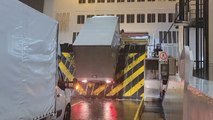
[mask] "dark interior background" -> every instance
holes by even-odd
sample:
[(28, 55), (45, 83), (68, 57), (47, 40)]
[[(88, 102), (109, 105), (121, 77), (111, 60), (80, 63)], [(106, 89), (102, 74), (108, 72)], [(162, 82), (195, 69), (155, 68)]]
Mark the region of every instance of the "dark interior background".
[(20, 1), (35, 9), (41, 12), (43, 12), (44, 2), (44, 0), (18, 0)]

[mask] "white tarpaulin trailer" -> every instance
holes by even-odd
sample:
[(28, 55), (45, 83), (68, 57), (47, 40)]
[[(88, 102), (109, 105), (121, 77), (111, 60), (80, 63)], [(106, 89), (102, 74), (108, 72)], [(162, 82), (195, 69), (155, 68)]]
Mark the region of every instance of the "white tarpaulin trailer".
[(46, 16), (21, 3), (17, 0), (0, 0), (0, 59), (0, 101), (0, 120), (29, 120), (38, 119), (43, 116), (47, 116), (55, 111), (55, 90), (57, 65), (56, 62), (57, 55), (56, 51), (57, 47), (57, 21), (53, 20)]
[(76, 65), (76, 78), (81, 81), (83, 80), (94, 81), (100, 81), (113, 80), (115, 73), (116, 66), (118, 53), (118, 50), (120, 43), (119, 29), (118, 18), (113, 16), (94, 16), (96, 17), (89, 18), (84, 25), (80, 31), (80, 32), (73, 45), (74, 57)]

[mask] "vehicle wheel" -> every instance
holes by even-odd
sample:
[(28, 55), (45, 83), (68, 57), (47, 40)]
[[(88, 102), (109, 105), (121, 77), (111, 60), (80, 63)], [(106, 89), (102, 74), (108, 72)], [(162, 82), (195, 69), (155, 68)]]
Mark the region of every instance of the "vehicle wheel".
[(64, 113), (64, 117), (63, 120), (70, 120), (70, 117), (71, 109), (70, 105), (67, 105)]

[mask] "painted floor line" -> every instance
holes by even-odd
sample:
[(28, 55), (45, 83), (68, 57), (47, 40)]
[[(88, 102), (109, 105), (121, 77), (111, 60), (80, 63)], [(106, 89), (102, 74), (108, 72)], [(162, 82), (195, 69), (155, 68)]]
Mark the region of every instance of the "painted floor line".
[(76, 103), (71, 105), (71, 107), (72, 107), (83, 102), (84, 101), (80, 101)]

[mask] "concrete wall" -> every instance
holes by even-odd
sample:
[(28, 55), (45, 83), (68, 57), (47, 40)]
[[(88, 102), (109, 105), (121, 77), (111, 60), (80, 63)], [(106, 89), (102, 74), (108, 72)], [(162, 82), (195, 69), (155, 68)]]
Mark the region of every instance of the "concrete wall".
[(185, 120), (211, 120), (213, 117), (212, 110), (213, 112), (213, 107), (212, 100), (213, 102), (212, 98), (210, 98), (201, 93), (200, 93), (196, 90), (191, 89), (191, 90), (186, 91), (187, 96), (187, 100), (186, 109), (185, 111), (187, 111), (187, 115)]
[(211, 120), (213, 117), (212, 110), (213, 112), (213, 82), (208, 80), (201, 79), (194, 77), (192, 77), (192, 68), (191, 70), (193, 63), (192, 56), (190, 55), (190, 51), (185, 46), (185, 56), (183, 53), (181, 56), (182, 59), (184, 64), (180, 64), (180, 68), (184, 68), (183, 76), (180, 74), (183, 81), (177, 81), (178, 77), (176, 77), (172, 79), (170, 78), (163, 103), (164, 110), (166, 118), (166, 120)]
[(213, 80), (213, 46), (212, 48), (213, 42), (213, 13), (212, 15), (213, 11), (213, 6), (212, 8), (213, 4), (213, 1), (211, 0), (209, 0), (209, 79), (212, 80)]
[[(156, 15), (156, 22), (154, 23), (136, 23), (137, 19), (135, 15), (135, 23), (131, 23), (127, 24), (126, 21), (126, 15), (125, 18), (125, 23), (120, 24), (120, 28), (125, 30), (125, 32), (149, 32), (151, 36), (152, 39), (156, 39), (157, 40), (159, 36), (159, 31), (167, 31), (172, 23), (165, 22), (167, 23), (158, 23), (157, 13), (167, 13), (166, 17), (168, 22), (168, 13), (174, 13), (175, 11), (175, 5), (176, 1), (161, 1), (157, 0), (154, 2), (148, 2), (147, 0), (144, 2), (132, 2), (117, 3), (117, 0), (115, 0), (115, 3), (107, 3), (106, 0), (105, 1), (105, 3), (93, 3), (88, 4), (88, 3), (83, 4), (79, 4), (77, 0), (45, 0), (44, 9), (44, 13), (53, 18), (56, 18), (56, 14), (59, 13), (70, 13), (70, 15), (68, 21), (68, 29), (65, 31), (61, 31), (59, 35), (60, 42), (63, 43), (72, 43), (73, 32), (79, 32), (81, 27), (82, 27), (82, 24), (77, 24), (77, 15), (101, 15), (114, 14), (112, 15), (121, 14), (129, 14), (146, 13), (144, 14), (151, 13), (155, 13)], [(145, 21), (147, 21), (147, 16), (145, 16)], [(173, 27), (172, 31), (176, 29), (174, 28)]]
[[(183, 82), (173, 81), (175, 80), (170, 80), (169, 82), (168, 89), (167, 89), (163, 103), (164, 112), (165, 114), (166, 120), (211, 120), (213, 117), (212, 110), (213, 112), (213, 106), (212, 89), (213, 85), (211, 82), (213, 81), (205, 81), (195, 80), (193, 85), (190, 81), (190, 85), (186, 87), (188, 88), (185, 91)], [(194, 86), (197, 86), (201, 89), (199, 89)]]

